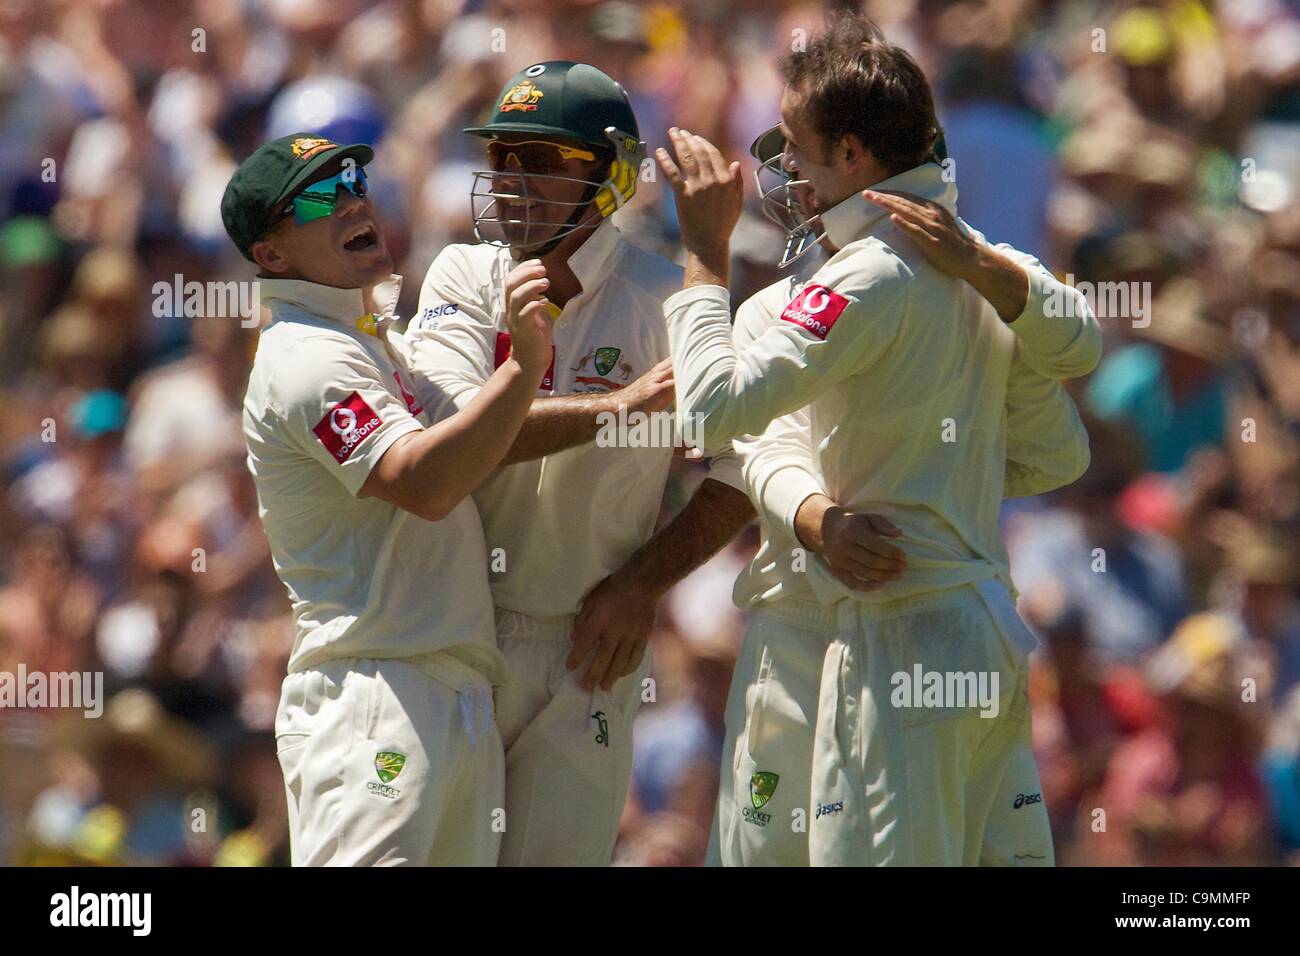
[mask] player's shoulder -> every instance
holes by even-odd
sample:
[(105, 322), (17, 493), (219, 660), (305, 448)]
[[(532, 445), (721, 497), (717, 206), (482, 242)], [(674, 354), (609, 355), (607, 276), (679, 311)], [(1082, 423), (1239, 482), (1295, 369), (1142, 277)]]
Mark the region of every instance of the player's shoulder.
[(782, 313), (785, 309), (798, 296), (804, 277), (796, 273), (781, 278), (747, 297), (736, 309), (733, 336), (739, 344), (757, 339)]
[(258, 396), (272, 408), (282, 411), (304, 401), (313, 401), (334, 381), (354, 375), (358, 369), (372, 367), (373, 360), (356, 336), (345, 329), (304, 317), (291, 316), (275, 321), (261, 332), (249, 381), (249, 394)]
[(426, 273), (426, 281), (437, 278), (466, 280), (477, 283), (485, 282), (491, 277), (505, 249), (485, 243), (454, 243), (443, 247), (435, 257)]
[(843, 248), (818, 268), (806, 283), (793, 276), (768, 286), (753, 298), (758, 300), (752, 311), (743, 310), (737, 314), (737, 326), (750, 329), (776, 314), (824, 341), (841, 317), (849, 318), (839, 327), (854, 329), (863, 334), (880, 335), (899, 327), (904, 310), (911, 270), (883, 244), (866, 239), (857, 241)]
[(456, 243), (444, 247), (435, 258), (427, 271), (421, 286), (418, 312), (407, 326), (408, 334), (437, 327), (444, 318), (463, 318), (465, 308), (485, 310), (490, 308), (492, 293), (510, 266), (502, 259), (509, 251), (484, 243)]
[(795, 273), (784, 277), (755, 292), (741, 303), (736, 312), (736, 322), (759, 321), (772, 318), (779, 314), (798, 294), (805, 282), (805, 277)]
[(298, 310), (276, 314), (274, 321), (260, 331), (256, 362), (265, 354), (267, 361), (273, 361), (279, 358), (297, 356), (320, 358), (344, 352), (364, 351), (354, 332), (336, 323), (321, 319)]
[(751, 302), (759, 306), (789, 302), (799, 291), (806, 282), (806, 276), (796, 273), (783, 277), (756, 292), (748, 298), (742, 307)]
[(616, 265), (616, 272), (620, 279), (660, 299), (665, 299), (682, 288), (684, 271), (682, 266), (661, 254), (624, 238), (622, 254)]
[(840, 294), (861, 301), (894, 298), (902, 295), (916, 274), (912, 265), (891, 246), (877, 237), (869, 236), (847, 245), (824, 264), (814, 276), (810, 284), (821, 285)]

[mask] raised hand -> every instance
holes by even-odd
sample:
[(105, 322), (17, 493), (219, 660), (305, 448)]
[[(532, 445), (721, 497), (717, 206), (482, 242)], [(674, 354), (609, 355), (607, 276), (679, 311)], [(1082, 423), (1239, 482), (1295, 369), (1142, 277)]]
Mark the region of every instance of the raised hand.
[(511, 355), (525, 371), (531, 374), (535, 372), (539, 382), (551, 364), (553, 351), (553, 325), (545, 297), (549, 284), (545, 269), (540, 260), (534, 259), (519, 263), (508, 275), (505, 283), (506, 303), (506, 322), (511, 338)]
[(717, 148), (702, 137), (672, 126), (669, 134), (677, 162), (662, 148), (655, 151), (658, 163), (673, 188), (683, 243), (689, 251), (710, 265), (724, 264), (729, 252), (730, 237), (740, 216), (743, 202), (743, 179), (739, 162), (727, 163)]

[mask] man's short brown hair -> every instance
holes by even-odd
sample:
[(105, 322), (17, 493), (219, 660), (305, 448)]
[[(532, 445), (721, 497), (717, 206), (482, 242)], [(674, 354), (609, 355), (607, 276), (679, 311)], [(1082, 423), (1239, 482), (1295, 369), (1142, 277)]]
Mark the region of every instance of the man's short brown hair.
[(811, 41), (806, 50), (789, 53), (778, 63), (783, 82), (807, 94), (807, 108), (812, 127), (832, 145), (854, 133), (892, 175), (934, 159), (933, 146), (940, 135), (930, 87), (921, 69), (903, 48), (888, 44), (872, 21), (851, 13), (837, 13), (828, 17), (825, 30)]

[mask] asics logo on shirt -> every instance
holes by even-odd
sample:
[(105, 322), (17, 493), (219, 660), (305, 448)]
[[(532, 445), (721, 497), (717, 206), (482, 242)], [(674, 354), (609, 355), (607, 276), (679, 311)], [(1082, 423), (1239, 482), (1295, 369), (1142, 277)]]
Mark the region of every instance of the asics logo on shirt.
[(432, 320), (444, 316), (449, 316), (457, 313), (459, 309), (459, 303), (441, 303), (435, 306), (427, 307), (422, 310), (416, 322), (418, 328), (428, 327)]

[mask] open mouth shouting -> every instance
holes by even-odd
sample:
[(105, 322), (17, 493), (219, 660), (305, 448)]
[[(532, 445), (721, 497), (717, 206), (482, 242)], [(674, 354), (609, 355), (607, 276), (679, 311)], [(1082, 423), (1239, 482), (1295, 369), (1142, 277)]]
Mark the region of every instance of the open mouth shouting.
[(382, 248), (383, 243), (376, 228), (373, 224), (368, 223), (354, 227), (348, 234), (343, 244), (343, 248), (350, 252), (368, 252)]

